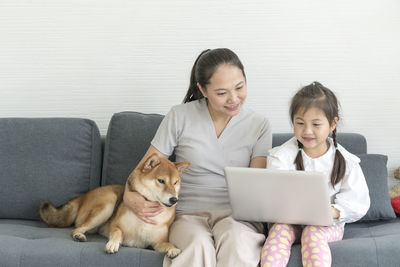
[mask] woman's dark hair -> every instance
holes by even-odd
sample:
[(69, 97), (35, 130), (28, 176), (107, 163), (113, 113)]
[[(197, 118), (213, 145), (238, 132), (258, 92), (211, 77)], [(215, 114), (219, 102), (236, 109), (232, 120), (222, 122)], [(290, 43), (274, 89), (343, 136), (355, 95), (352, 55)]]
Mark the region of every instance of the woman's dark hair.
[[(315, 81), (309, 85), (305, 86), (298, 91), (292, 99), (290, 109), (290, 117), (293, 124), (294, 122), (294, 117), (297, 112), (301, 110), (305, 113), (310, 107), (316, 107), (324, 112), (330, 125), (334, 122), (335, 118), (339, 118), (339, 104), (337, 98), (331, 90), (325, 87), (319, 82)], [(346, 168), (346, 163), (344, 157), (338, 149), (336, 137), (336, 127), (332, 132), (332, 136), (334, 144), (336, 150), (335, 154), (334, 163), (331, 175), (331, 183), (333, 187), (342, 180), (344, 176)], [(299, 151), (294, 161), (297, 170), (304, 170), (303, 160), (301, 150), (303, 148), (303, 144), (299, 141), (298, 142)]]
[(243, 74), (244, 78), (246, 78), (243, 65), (238, 57), (234, 52), (229, 49), (225, 48), (218, 48), (216, 49), (208, 49), (203, 51), (197, 58), (192, 68), (190, 80), (189, 88), (183, 101), (185, 103), (200, 99), (204, 97), (198, 87), (197, 83), (201, 85), (204, 89), (208, 83), (210, 79), (220, 65), (224, 64), (237, 66), (241, 70)]

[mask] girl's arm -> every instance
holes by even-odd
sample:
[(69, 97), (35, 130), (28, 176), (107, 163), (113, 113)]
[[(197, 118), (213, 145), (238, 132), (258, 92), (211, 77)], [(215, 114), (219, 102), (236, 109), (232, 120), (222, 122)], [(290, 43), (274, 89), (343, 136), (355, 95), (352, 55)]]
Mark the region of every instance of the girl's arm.
[(267, 160), (267, 166), (265, 166), (269, 169), (273, 169), (290, 170), (294, 170), (294, 167), (288, 166), (289, 165), (285, 162), (290, 160), (283, 160), (278, 157), (277, 157), (274, 155), (268, 155)]
[(340, 217), (340, 211), (333, 206), (332, 207), (332, 215), (333, 219), (339, 219)]
[(348, 223), (356, 221), (362, 218), (367, 212), (369, 208), (370, 204), (369, 192), (368, 187), (366, 183), (364, 175), (359, 164), (357, 162), (352, 168), (348, 174), (344, 178), (338, 193), (336, 194), (333, 206), (335, 208), (340, 212), (340, 216), (338, 219), (339, 222), (343, 222)]
[[(150, 217), (154, 217), (163, 211), (163, 207), (156, 201), (147, 201), (142, 195), (137, 192), (133, 192), (128, 189), (127, 185), (125, 185), (125, 190), (123, 198), (124, 203), (142, 220), (147, 223), (156, 224)], [(151, 144), (149, 148), (142, 159), (138, 165), (144, 162), (151, 154), (156, 153), (161, 157), (168, 158), (154, 147)]]

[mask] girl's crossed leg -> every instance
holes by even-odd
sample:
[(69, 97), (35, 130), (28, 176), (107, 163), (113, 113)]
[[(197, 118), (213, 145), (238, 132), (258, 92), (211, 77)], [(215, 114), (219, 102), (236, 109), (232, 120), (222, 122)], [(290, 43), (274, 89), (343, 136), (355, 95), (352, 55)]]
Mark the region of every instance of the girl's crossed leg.
[[(301, 249), (303, 266), (331, 266), (331, 255), (328, 243), (334, 241), (341, 240), (343, 236), (343, 228), (339, 226), (331, 226), (327, 227), (321, 226), (306, 226), (303, 230), (301, 235), (302, 251)], [(291, 247), (298, 236), (299, 238), (301, 231), (301, 227), (297, 225), (281, 224), (274, 224), (269, 231), (268, 236), (261, 253), (261, 261), (262, 267), (273, 266), (286, 266), (289, 260)]]
[(301, 238), (301, 244), (302, 260), (303, 266), (331, 266), (332, 259), (331, 258), (331, 252), (328, 243), (335, 241), (342, 240), (344, 231), (343, 227), (337, 225), (332, 226), (306, 226), (303, 230)]
[(271, 266), (276, 267), (286, 266), (289, 260), (291, 247), (301, 230), (300, 226), (296, 225), (284, 224), (274, 224), (270, 229), (266, 240), (262, 249), (261, 256), (261, 267), (267, 267)]

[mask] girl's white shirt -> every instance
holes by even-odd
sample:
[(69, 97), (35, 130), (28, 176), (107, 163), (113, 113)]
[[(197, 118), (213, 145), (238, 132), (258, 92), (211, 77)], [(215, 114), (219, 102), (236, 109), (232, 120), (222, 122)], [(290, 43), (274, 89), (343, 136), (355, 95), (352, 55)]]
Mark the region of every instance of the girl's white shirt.
[[(362, 170), (359, 164), (360, 160), (357, 156), (353, 155), (340, 145), (338, 143), (338, 149), (342, 154), (346, 162), (346, 169), (344, 178), (333, 187), (330, 180), (336, 150), (335, 149), (332, 138), (328, 137), (329, 147), (326, 153), (320, 157), (316, 158), (311, 158), (302, 150), (302, 154), (305, 171), (316, 171), (324, 173), (326, 177), (326, 182), (328, 183), (332, 206), (340, 211), (340, 218), (335, 220), (335, 224), (339, 224), (343, 226), (346, 223), (350, 223), (361, 219), (367, 212), (370, 206), (370, 200), (368, 187)], [(270, 150), (267, 159), (267, 168), (287, 170), (296, 170), (296, 166), (294, 162), (298, 152), (297, 138), (293, 137), (285, 143)]]

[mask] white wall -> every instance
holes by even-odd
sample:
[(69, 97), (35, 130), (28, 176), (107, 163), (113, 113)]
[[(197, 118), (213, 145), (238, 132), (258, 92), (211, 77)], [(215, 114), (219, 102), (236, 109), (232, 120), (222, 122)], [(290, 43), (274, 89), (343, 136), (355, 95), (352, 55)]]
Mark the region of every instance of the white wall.
[(343, 116), (339, 131), (363, 133), (367, 138), (369, 152), (389, 155), (389, 173), (393, 177), (393, 170), (400, 165), (400, 107), (400, 1), (394, 0), (361, 1), (336, 1), (226, 0), (222, 1), (208, 0), (199, 1), (177, 0), (162, 1), (146, 0), (0, 0), (0, 117), (84, 117), (92, 119), (98, 124), (102, 134), (106, 134), (108, 122), (113, 113), (126, 110), (165, 114), (172, 105), (180, 103), (186, 91), (191, 67), (196, 56), (205, 48), (229, 47), (239, 55), (245, 66), (248, 79), (248, 105), (269, 117), (276, 133), (291, 131), (288, 115), (288, 100), (300, 86), (318, 80), (337, 93), (343, 108)]

